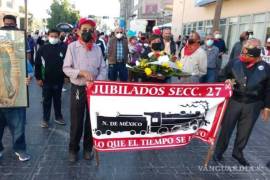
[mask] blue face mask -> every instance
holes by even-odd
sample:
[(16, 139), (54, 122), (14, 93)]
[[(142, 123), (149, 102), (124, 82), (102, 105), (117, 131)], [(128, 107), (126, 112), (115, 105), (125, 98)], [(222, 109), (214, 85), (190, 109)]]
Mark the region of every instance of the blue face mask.
[(210, 39), (211, 40), (207, 40), (206, 43), (206, 45), (210, 47), (211, 46), (214, 44), (214, 41)]

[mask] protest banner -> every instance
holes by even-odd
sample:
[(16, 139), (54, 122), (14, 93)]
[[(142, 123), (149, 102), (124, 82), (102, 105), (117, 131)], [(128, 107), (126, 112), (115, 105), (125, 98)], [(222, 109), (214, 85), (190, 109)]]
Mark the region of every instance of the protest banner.
[(212, 146), (214, 145), (218, 131), (228, 100), (231, 95), (231, 87), (227, 84), (168, 84), (134, 83), (102, 82), (95, 82), (88, 85), (87, 91), (94, 146), (95, 150), (103, 152), (118, 151), (149, 150), (176, 147), (187, 145), (194, 138), (198, 138)]

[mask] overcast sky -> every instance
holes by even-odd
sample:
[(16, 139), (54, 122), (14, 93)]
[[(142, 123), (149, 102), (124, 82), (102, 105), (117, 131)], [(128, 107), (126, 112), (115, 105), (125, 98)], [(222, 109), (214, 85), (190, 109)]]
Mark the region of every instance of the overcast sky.
[[(103, 16), (118, 17), (120, 13), (120, 9), (119, 0), (70, 0), (71, 3), (75, 4), (77, 10), (79, 10), (82, 16), (85, 17), (90, 14), (93, 15), (99, 16)], [(33, 13), (35, 18), (44, 18), (48, 17), (47, 13), (47, 9), (49, 9), (50, 5), (52, 2), (52, 0), (28, 0), (28, 7), (30, 12)]]

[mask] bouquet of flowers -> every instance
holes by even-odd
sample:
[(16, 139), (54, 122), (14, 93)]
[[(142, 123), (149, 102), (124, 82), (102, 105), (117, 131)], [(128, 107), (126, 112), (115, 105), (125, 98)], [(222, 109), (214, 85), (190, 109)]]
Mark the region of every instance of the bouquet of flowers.
[(162, 51), (160, 52), (152, 52), (148, 54), (149, 59), (141, 59), (137, 61), (135, 66), (126, 65), (132, 71), (141, 75), (153, 78), (162, 79), (163, 79), (174, 76), (178, 77), (185, 76), (190, 76), (182, 71), (183, 66), (181, 62), (178, 60), (176, 56), (169, 55)]

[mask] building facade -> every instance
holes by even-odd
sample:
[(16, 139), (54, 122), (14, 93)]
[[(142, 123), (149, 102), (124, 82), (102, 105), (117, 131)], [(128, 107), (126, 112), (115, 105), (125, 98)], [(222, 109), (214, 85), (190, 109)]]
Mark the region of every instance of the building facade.
[[(254, 32), (254, 36), (264, 42), (266, 38), (270, 36), (270, 0), (224, 0), (222, 10), (220, 24), (220, 28), (229, 50), (230, 50), (235, 42), (239, 40), (240, 32), (252, 30)], [(193, 30), (205, 32), (206, 35), (212, 31), (213, 19), (215, 11), (216, 3), (212, 0), (205, 4), (198, 4), (199, 1), (201, 3), (205, 0), (174, 0), (173, 7), (172, 30), (174, 35), (177, 36), (180, 34), (187, 35)]]
[(124, 21), (125, 19), (127, 26), (127, 30), (130, 26), (131, 21), (138, 20), (146, 20), (147, 24), (146, 31), (151, 31), (153, 26), (171, 23), (172, 19), (173, 0), (119, 0), (120, 2), (120, 17), (124, 18)]
[(20, 20), (21, 15), (19, 11), (19, 0), (0, 0), (0, 26), (3, 26), (3, 21), (2, 21), (4, 16), (8, 14), (9, 14), (13, 15), (17, 17), (17, 24), (19, 28), (20, 26)]

